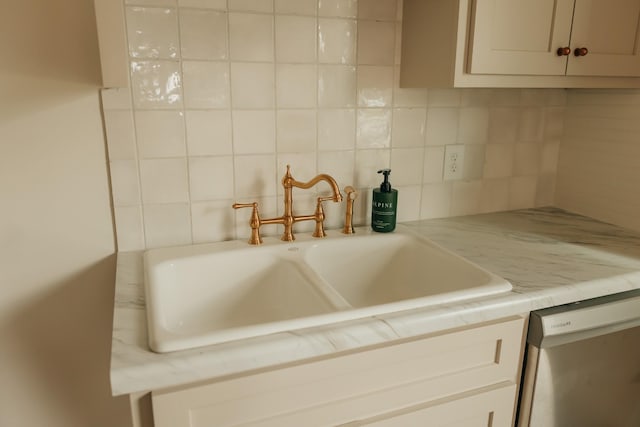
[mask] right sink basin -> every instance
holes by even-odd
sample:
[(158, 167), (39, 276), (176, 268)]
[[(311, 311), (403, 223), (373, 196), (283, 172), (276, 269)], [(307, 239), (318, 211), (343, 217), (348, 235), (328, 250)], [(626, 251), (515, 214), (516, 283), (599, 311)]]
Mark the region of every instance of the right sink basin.
[(405, 309), (443, 302), (450, 302), (512, 290), (511, 283), (448, 251), (425, 239), (401, 229), (394, 233), (386, 234), (370, 234), (347, 239), (326, 240), (310, 247), (305, 254), (305, 262), (354, 308), (373, 308), (377, 312), (386, 312), (395, 309)]

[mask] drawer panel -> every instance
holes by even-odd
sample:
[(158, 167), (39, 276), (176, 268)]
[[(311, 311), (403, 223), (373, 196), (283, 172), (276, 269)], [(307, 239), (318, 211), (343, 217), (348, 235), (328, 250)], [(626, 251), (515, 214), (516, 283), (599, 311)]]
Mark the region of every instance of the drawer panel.
[(477, 326), (465, 328), (369, 348), (311, 362), (179, 390), (152, 393), (154, 416), (157, 427), (169, 426), (242, 425), (268, 426), (295, 425), (304, 419), (303, 425), (334, 425), (389, 412), (494, 384), (505, 382), (516, 383), (525, 320), (518, 316)]

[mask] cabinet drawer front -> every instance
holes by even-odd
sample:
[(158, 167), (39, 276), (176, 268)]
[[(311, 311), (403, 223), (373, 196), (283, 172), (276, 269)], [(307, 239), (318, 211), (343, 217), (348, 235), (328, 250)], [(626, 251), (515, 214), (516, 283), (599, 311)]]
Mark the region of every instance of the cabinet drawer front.
[(416, 408), (412, 408), (407, 411), (380, 419), (349, 424), (348, 426), (389, 427), (412, 426), (423, 425), (433, 427), (441, 426), (452, 427), (508, 427), (512, 425), (517, 388), (515, 384), (510, 384), (496, 389), (452, 400), (448, 402)]
[(378, 346), (306, 363), (176, 391), (154, 392), (152, 397), (156, 426), (223, 426), (239, 424), (261, 426), (303, 425), (335, 425), (384, 413), (505, 381), (515, 383), (519, 365), (524, 319), (513, 317), (479, 326), (456, 330), (383, 346)]

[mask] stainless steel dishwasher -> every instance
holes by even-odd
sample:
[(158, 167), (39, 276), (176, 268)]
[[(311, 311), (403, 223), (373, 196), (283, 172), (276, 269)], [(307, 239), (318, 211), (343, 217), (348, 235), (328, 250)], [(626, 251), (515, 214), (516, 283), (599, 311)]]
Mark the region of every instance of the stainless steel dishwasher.
[(517, 427), (640, 427), (640, 290), (635, 290), (531, 312), (527, 344), (527, 351)]

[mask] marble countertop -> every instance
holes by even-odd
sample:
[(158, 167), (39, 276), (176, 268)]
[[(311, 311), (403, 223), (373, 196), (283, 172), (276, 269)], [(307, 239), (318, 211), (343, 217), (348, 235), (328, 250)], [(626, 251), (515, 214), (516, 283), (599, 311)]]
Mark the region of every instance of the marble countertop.
[(164, 388), (339, 352), (361, 347), (424, 334), (590, 298), (640, 288), (640, 234), (588, 218), (552, 208), (543, 208), (404, 223), (428, 238), (511, 282), (513, 291), (458, 303), (446, 304), (308, 329), (280, 333), (184, 351), (161, 354), (151, 352), (147, 344), (146, 317), (143, 286), (142, 251), (119, 253), (117, 263), (111, 365), (112, 394), (119, 395)]

